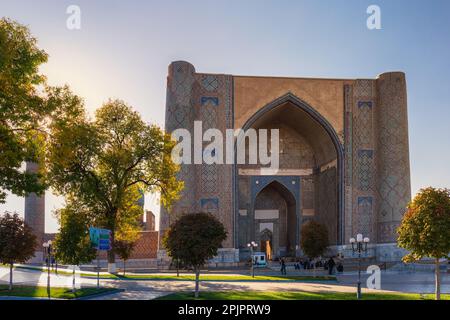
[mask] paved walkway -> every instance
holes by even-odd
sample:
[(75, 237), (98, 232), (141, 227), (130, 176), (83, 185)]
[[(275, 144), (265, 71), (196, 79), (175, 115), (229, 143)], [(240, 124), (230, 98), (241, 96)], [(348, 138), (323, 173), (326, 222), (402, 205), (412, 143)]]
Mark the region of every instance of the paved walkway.
[[(413, 293), (434, 293), (435, 287), (435, 278), (433, 272), (409, 272), (387, 271), (381, 273), (381, 289), (385, 290), (406, 292)], [(357, 283), (357, 272), (353, 272), (349, 274), (339, 275), (338, 277), (339, 284), (344, 285), (351, 285)], [(441, 293), (450, 293), (450, 273), (441, 273)], [(362, 284), (365, 288), (368, 275), (366, 273), (362, 273)]]
[[(287, 282), (289, 283), (275, 282), (215, 282), (202, 281), (200, 284), (200, 291), (271, 291), (296, 292), (300, 291), (315, 292), (327, 291), (348, 292), (355, 292), (355, 288), (351, 286), (343, 286), (334, 284)], [(192, 292), (194, 289), (194, 281), (127, 281), (121, 283), (119, 287), (126, 288), (124, 292), (101, 297), (101, 299), (151, 299), (174, 292)], [(373, 291), (371, 290), (363, 290), (366, 291)]]

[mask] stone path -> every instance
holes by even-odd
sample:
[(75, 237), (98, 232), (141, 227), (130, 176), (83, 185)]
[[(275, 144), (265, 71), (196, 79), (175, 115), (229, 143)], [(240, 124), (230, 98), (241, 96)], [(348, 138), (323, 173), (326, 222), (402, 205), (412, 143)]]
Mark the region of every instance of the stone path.
[[(342, 286), (334, 284), (333, 285), (318, 283), (302, 283), (292, 282), (288, 283), (272, 282), (215, 282), (201, 281), (200, 288), (201, 291), (280, 291), (287, 292), (291, 291), (295, 292), (302, 291), (314, 292), (327, 291), (350, 292), (354, 292), (356, 288), (349, 286)], [(118, 285), (126, 291), (98, 298), (102, 300), (133, 299), (152, 299), (175, 292), (192, 292), (194, 289), (194, 282), (188, 281), (144, 281), (123, 281)], [(373, 290), (364, 290), (368, 292)]]

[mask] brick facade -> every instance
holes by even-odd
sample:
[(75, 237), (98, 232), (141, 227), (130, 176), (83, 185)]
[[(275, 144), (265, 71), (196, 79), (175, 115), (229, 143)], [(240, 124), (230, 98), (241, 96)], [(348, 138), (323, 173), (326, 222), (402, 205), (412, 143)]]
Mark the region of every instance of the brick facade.
[[(158, 243), (158, 231), (142, 231), (138, 240), (135, 245), (134, 249), (131, 255), (130, 259), (157, 259)], [(43, 237), (44, 241), (54, 240), (56, 234), (45, 234)], [(102, 251), (100, 254), (100, 259), (107, 259), (106, 251)]]

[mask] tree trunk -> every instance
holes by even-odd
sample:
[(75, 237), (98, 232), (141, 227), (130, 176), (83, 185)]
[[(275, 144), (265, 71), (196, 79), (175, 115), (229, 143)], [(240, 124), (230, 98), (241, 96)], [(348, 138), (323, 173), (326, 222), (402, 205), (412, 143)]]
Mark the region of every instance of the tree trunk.
[(75, 282), (76, 284), (75, 275), (75, 266), (73, 266), (73, 272), (72, 287), (72, 291), (74, 294), (76, 290), (75, 289)]
[(177, 265), (176, 263), (177, 267), (177, 277), (179, 277), (179, 263), (177, 259)]
[(436, 258), (435, 271), (435, 298), (436, 300), (440, 300), (440, 263), (439, 258)]
[(197, 266), (197, 268), (195, 268), (195, 298), (198, 298), (199, 296), (199, 278), (200, 270)]
[(115, 263), (115, 256), (114, 249), (113, 251), (112, 249), (108, 251), (107, 254), (108, 263)]
[(123, 263), (123, 276), (125, 276), (126, 272), (126, 261), (124, 258)]
[(10, 266), (10, 275), (9, 288), (10, 292), (13, 288), (13, 263), (11, 263)]
[(112, 273), (116, 273), (115, 255), (114, 248), (114, 233), (111, 229), (111, 239), (110, 237), (111, 248), (112, 249), (107, 252), (108, 266), (108, 272)]

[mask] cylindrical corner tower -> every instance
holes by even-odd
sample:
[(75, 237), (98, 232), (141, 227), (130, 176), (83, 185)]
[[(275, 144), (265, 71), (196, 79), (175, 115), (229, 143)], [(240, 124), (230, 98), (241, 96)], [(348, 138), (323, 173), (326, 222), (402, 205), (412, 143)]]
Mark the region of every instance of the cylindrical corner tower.
[[(42, 244), (44, 240), (45, 230), (45, 195), (39, 196), (34, 193), (30, 193), (25, 197), (25, 201), (24, 220), (27, 225), (33, 229), (33, 231), (37, 238), (37, 245), (36, 250), (35, 259), (42, 261)], [(33, 162), (26, 162), (26, 171), (32, 173), (37, 173), (39, 169), (38, 164)]]
[[(169, 65), (167, 83), (166, 111), (165, 120), (165, 128), (166, 132), (171, 133), (177, 129), (187, 129), (191, 134), (191, 148), (193, 143), (193, 136), (195, 113), (194, 89), (195, 77), (195, 67), (186, 61), (175, 61)], [(184, 190), (181, 192), (179, 200), (173, 206), (174, 215), (169, 216), (164, 208), (161, 206), (160, 221), (160, 236), (163, 236), (165, 231), (173, 220), (169, 217), (176, 217), (176, 214), (185, 211), (191, 211), (192, 204), (195, 204), (195, 172), (194, 165), (182, 165), (177, 179), (184, 181)]]
[(409, 151), (408, 132), (407, 99), (405, 74), (402, 72), (388, 72), (380, 75), (377, 80), (378, 107), (376, 112), (377, 130), (377, 190), (379, 199), (378, 210), (378, 243), (390, 243), (395, 242), (397, 237), (396, 230), (401, 220), (411, 196)]

